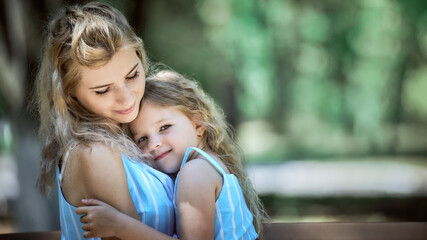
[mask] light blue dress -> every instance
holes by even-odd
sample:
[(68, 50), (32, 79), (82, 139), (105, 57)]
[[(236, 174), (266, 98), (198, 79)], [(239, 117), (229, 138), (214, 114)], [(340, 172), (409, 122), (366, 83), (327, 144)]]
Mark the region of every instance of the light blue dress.
[[(197, 148), (189, 148), (184, 157), (181, 167), (185, 164), (191, 151), (194, 150), (201, 154), (218, 170), (223, 177), (223, 186), (220, 194), (215, 204), (215, 229), (214, 238), (215, 240), (224, 239), (244, 239), (242, 240), (251, 239), (257, 239), (258, 236), (253, 225), (253, 216), (247, 206), (240, 186), (237, 178), (232, 174), (227, 174), (218, 164), (213, 158), (203, 151)], [(177, 208), (175, 200), (175, 196), (178, 178), (179, 178), (179, 172), (175, 181), (174, 201), (175, 213), (177, 216)], [(178, 232), (179, 219), (176, 219), (177, 230)]]
[[(143, 163), (134, 161), (122, 154), (122, 160), (126, 172), (129, 191), (136, 208), (141, 221), (147, 225), (163, 233), (173, 236), (175, 228), (175, 215), (172, 201), (173, 195), (173, 182), (170, 177), (165, 174), (154, 169)], [(82, 224), (79, 220), (81, 216), (76, 214), (76, 208), (67, 202), (62, 193), (61, 186), (62, 175), (57, 168), (57, 175), (58, 193), (60, 217), (61, 235), (61, 239), (79, 240), (84, 239), (83, 235)], [(68, 159), (68, 151), (64, 158)], [(100, 238), (91, 238), (95, 240)]]

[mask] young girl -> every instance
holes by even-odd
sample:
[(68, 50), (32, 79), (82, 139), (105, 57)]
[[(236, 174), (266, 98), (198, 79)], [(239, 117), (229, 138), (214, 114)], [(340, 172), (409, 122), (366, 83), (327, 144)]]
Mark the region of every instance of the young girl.
[[(174, 201), (178, 235), (182, 239), (256, 239), (262, 228), (263, 210), (257, 195), (252, 186), (241, 164), (241, 157), (236, 144), (232, 137), (231, 129), (226, 122), (223, 114), (215, 106), (213, 101), (193, 82), (176, 73), (168, 71), (163, 71), (146, 81), (146, 90), (141, 105), (141, 110), (137, 118), (130, 125), (131, 134), (134, 140), (144, 152), (151, 155), (150, 161), (153, 167), (169, 174), (176, 174)], [(88, 231), (86, 237), (114, 235), (122, 239), (143, 239), (145, 231), (139, 227), (141, 223), (133, 220), (113, 209), (100, 201), (91, 199), (82, 201), (89, 207), (79, 207), (76, 213), (84, 215), (81, 219), (84, 228)]]

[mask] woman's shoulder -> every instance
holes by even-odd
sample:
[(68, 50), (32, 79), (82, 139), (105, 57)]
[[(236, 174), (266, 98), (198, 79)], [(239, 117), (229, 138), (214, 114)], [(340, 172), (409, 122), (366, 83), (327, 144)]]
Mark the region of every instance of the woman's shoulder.
[(81, 199), (82, 196), (104, 199), (104, 196), (109, 195), (103, 190), (110, 189), (126, 189), (126, 174), (123, 165), (120, 152), (109, 146), (103, 143), (94, 143), (96, 142), (88, 144), (79, 144), (75, 146), (69, 154), (69, 158), (65, 172), (62, 186), (65, 191), (69, 193), (76, 193), (71, 189), (79, 189), (80, 195), (76, 198)]
[(119, 151), (108, 145), (104, 143), (100, 142), (92, 142), (87, 144), (79, 144), (74, 147), (70, 153), (68, 162), (70, 163), (70, 168), (67, 167), (69, 171), (71, 171), (73, 175), (78, 175), (81, 179), (85, 179), (85, 181), (93, 181), (95, 185), (105, 177), (108, 176), (114, 177), (113, 176), (118, 174), (120, 175), (123, 174), (123, 165), (121, 155)]
[(114, 160), (121, 159), (121, 155), (119, 151), (113, 147), (105, 143), (101, 142), (91, 142), (89, 143), (81, 143), (76, 145), (70, 152), (70, 158), (72, 158), (77, 162), (81, 164), (95, 164), (102, 159), (102, 162)]

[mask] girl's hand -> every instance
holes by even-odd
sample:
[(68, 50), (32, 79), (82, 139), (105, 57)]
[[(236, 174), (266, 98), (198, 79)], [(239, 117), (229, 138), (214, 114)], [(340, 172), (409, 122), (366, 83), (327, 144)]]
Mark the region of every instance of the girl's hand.
[(117, 236), (117, 230), (122, 228), (126, 221), (121, 221), (120, 218), (124, 214), (119, 211), (113, 207), (101, 201), (93, 199), (82, 199), (82, 203), (86, 206), (79, 207), (76, 209), (76, 213), (84, 216), (80, 217), (80, 222), (83, 223), (82, 229), (86, 231), (83, 235), (85, 238), (102, 237), (108, 237)]

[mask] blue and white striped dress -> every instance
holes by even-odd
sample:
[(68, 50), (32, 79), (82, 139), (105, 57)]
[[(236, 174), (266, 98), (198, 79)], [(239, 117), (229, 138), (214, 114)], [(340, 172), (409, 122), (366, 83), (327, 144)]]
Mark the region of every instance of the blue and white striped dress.
[[(242, 240), (251, 239), (257, 239), (258, 235), (255, 230), (253, 223), (253, 216), (247, 206), (240, 186), (237, 178), (232, 174), (227, 174), (218, 164), (213, 158), (203, 151), (197, 148), (191, 147), (187, 151), (184, 157), (181, 167), (185, 164), (192, 149), (195, 150), (201, 154), (220, 172), (223, 177), (223, 186), (220, 194), (215, 204), (215, 229), (214, 238), (215, 240), (224, 239), (244, 239)], [(178, 174), (175, 183), (174, 199), (173, 200), (176, 216), (177, 214), (177, 208), (175, 200), (175, 196), (178, 178), (179, 178), (179, 172)], [(179, 219), (176, 220), (177, 230), (178, 230)]]
[[(175, 228), (175, 215), (172, 201), (173, 195), (173, 182), (170, 177), (165, 174), (154, 169), (143, 163), (134, 161), (122, 154), (122, 159), (126, 173), (129, 191), (136, 208), (141, 221), (147, 225), (163, 233), (173, 236)], [(82, 224), (79, 220), (81, 216), (76, 214), (76, 208), (67, 202), (63, 195), (60, 187), (61, 183), (62, 175), (57, 168), (57, 176), (61, 233), (61, 239), (79, 240), (84, 239), (83, 235)], [(68, 158), (68, 151), (64, 159)], [(95, 240), (100, 238), (91, 238)]]

